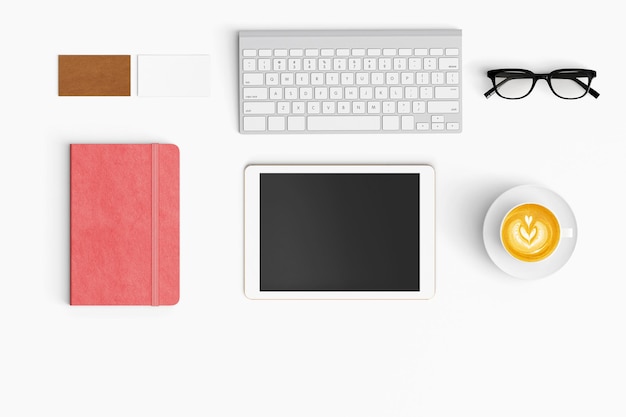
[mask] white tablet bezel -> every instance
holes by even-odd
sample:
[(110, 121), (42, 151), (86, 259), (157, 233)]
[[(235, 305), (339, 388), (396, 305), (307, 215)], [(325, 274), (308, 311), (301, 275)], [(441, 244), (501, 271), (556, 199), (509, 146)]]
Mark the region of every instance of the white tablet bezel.
[[(435, 171), (430, 165), (251, 165), (246, 167), (244, 174), (244, 232), (245, 236), (244, 247), (244, 292), (249, 299), (428, 299), (433, 297), (435, 292)], [(420, 174), (419, 192), (420, 216), (420, 291), (260, 291), (260, 176), (264, 173), (401, 173)]]

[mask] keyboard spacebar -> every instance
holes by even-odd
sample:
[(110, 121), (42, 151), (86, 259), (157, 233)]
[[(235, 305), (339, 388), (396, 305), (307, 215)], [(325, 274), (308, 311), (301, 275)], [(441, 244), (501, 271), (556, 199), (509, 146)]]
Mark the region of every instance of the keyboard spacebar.
[(357, 131), (380, 130), (380, 116), (308, 116), (308, 131)]

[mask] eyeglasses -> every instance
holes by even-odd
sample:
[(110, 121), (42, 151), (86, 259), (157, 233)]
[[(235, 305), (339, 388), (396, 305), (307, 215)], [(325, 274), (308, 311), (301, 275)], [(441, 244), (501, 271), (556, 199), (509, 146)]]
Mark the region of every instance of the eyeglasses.
[(487, 99), (495, 92), (501, 97), (507, 99), (520, 99), (525, 97), (530, 94), (539, 79), (546, 80), (550, 88), (555, 95), (563, 99), (577, 99), (583, 97), (588, 93), (598, 99), (599, 93), (590, 87), (591, 81), (596, 75), (596, 71), (585, 69), (559, 69), (546, 74), (536, 74), (528, 70), (520, 69), (498, 69), (488, 71), (487, 75), (491, 80), (493, 84), (492, 88), (484, 94)]

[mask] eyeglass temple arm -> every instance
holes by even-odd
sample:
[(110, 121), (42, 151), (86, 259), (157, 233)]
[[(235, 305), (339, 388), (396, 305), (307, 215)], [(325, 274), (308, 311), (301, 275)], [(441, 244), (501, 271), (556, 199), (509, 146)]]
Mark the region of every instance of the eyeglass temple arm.
[(487, 98), (491, 97), (496, 91), (499, 87), (513, 78), (506, 78), (497, 84), (489, 90), (483, 94)]
[(579, 84), (582, 88), (586, 90), (588, 89), (588, 93), (592, 95), (593, 97), (597, 99), (598, 98), (600, 94), (595, 90), (580, 80), (576, 78), (572, 78), (575, 82)]

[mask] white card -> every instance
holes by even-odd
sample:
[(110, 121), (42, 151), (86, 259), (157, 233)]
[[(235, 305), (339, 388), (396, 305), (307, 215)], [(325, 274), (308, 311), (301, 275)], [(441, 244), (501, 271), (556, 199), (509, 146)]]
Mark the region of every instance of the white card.
[(209, 55), (138, 55), (137, 84), (137, 96), (156, 97), (209, 97), (209, 82), (210, 66)]

